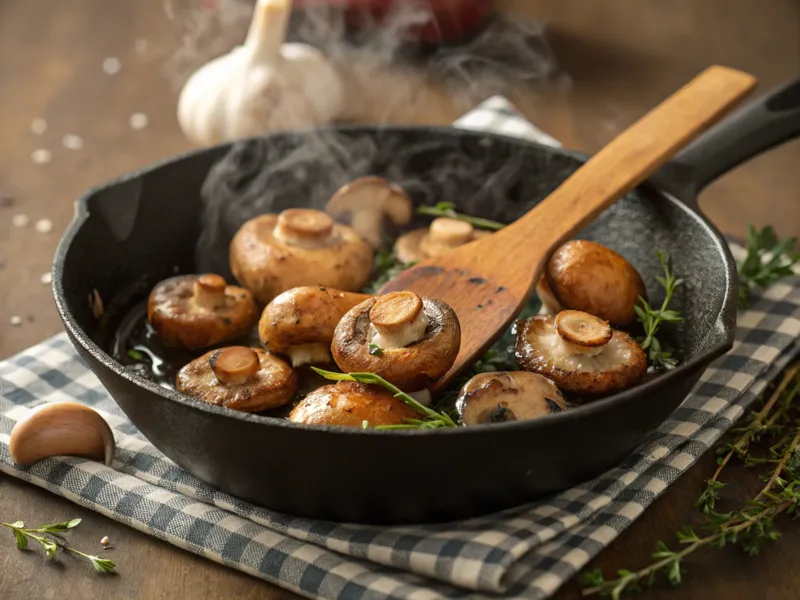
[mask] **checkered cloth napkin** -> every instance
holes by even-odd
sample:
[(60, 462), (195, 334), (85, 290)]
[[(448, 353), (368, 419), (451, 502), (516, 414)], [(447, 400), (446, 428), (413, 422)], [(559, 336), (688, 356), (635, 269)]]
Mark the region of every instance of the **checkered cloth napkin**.
[[(193, 552), (313, 598), (418, 600), (441, 598), (547, 598), (622, 531), (721, 436), (800, 349), (800, 276), (773, 286), (740, 315), (735, 348), (709, 368), (687, 401), (622, 464), (594, 480), (550, 498), (500, 513), (458, 523), (387, 528), (316, 521), (274, 513), (217, 491), (186, 473), (158, 452), (130, 423), (74, 351), (63, 333), (0, 363), (0, 469), (121, 522)], [(80, 401), (98, 410), (110, 422), (119, 445), (113, 466), (71, 457), (45, 459), (25, 469), (11, 463), (7, 445), (12, 427), (32, 406), (63, 400)], [(491, 130), (553, 144), (558, 143), (529, 125), (503, 98), (492, 98), (457, 122), (458, 127)]]

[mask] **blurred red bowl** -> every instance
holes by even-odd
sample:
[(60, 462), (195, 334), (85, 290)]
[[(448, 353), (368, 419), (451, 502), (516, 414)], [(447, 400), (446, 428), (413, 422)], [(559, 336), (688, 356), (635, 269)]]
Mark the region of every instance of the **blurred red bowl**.
[(299, 9), (316, 6), (328, 6), (344, 10), (346, 22), (349, 27), (357, 29), (381, 24), (386, 22), (393, 12), (404, 4), (422, 6), (431, 10), (431, 19), (424, 24), (412, 27), (406, 32), (409, 38), (424, 44), (438, 44), (459, 42), (471, 37), (479, 31), (492, 11), (493, 7), (493, 0), (295, 0), (293, 6)]

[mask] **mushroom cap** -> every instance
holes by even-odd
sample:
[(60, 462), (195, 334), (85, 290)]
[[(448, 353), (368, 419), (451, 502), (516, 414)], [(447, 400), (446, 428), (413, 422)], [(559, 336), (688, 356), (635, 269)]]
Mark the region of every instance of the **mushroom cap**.
[[(524, 370), (540, 374), (553, 380), (563, 392), (592, 396), (621, 391), (635, 385), (645, 375), (647, 366), (646, 356), (640, 345), (629, 334), (613, 329), (610, 340), (603, 346), (576, 348), (572, 342), (565, 341), (556, 330), (554, 317), (538, 315), (517, 322), (517, 332), (515, 354), (518, 363)], [(595, 318), (587, 313), (586, 318)]]
[(415, 229), (400, 236), (395, 242), (394, 251), (395, 255), (400, 262), (404, 263), (420, 261), (427, 258), (437, 257), (454, 248), (491, 235), (492, 232), (476, 229), (470, 224), (464, 221), (445, 217), (433, 219), (428, 229)]
[(580, 310), (600, 317), (619, 327), (625, 327), (636, 319), (634, 307), (639, 301), (639, 296), (646, 298), (646, 290), (641, 276), (621, 255), (602, 245), (586, 240), (571, 240), (560, 246), (549, 258), (537, 285), (537, 292), (545, 305), (553, 312), (565, 309)]
[(373, 250), (352, 227), (336, 223), (324, 212), (308, 209), (289, 209), (281, 213), (261, 215), (245, 222), (235, 235), (230, 245), (229, 258), (231, 269), (237, 281), (250, 290), (259, 302), (266, 304), (281, 293), (295, 287), (316, 285), (327, 286), (346, 291), (359, 291), (370, 280), (373, 263)]
[(298, 379), (294, 370), (285, 362), (275, 355), (260, 349), (235, 346), (210, 351), (187, 364), (177, 373), (176, 386), (179, 391), (207, 403), (245, 412), (256, 412), (277, 408), (289, 403), (298, 386)]
[(378, 386), (346, 381), (343, 381), (321, 387), (310, 393), (293, 409), (288, 418), (291, 422), (313, 425), (331, 425), (362, 428), (364, 420), (368, 422), (370, 427), (403, 424), (405, 419), (421, 418), (419, 414), (401, 400), (395, 398), (391, 392)]
[(383, 222), (387, 220), (397, 226), (408, 225), (413, 215), (413, 202), (403, 189), (385, 178), (374, 176), (366, 176), (354, 180), (340, 188), (331, 198), (326, 206), (326, 212), (337, 218), (349, 219), (353, 228), (377, 250), (382, 244)]
[[(372, 354), (370, 347), (372, 318), (371, 313), (375, 307), (381, 303), (381, 295), (364, 301), (347, 312), (336, 327), (331, 350), (336, 364), (345, 372), (372, 372), (406, 392), (420, 391), (443, 376), (451, 367), (459, 352), (461, 340), (460, 324), (454, 310), (441, 300), (421, 296), (422, 309), (428, 321), (422, 339), (399, 348), (388, 348)], [(393, 294), (408, 294), (408, 292), (399, 292)]]
[(277, 296), (265, 308), (259, 321), (259, 337), (261, 342), (268, 351), (280, 353), (284, 353), (289, 347), (312, 343), (323, 343), (330, 348), (336, 326), (347, 311), (370, 297), (369, 295), (338, 290), (319, 286), (304, 286), (289, 290)]
[(555, 383), (551, 380), (538, 374), (521, 371), (515, 372), (495, 372), (481, 373), (471, 378), (463, 387), (456, 402), (456, 406), (463, 424), (468, 426), (490, 423), (535, 419), (567, 408), (566, 402)]
[(155, 285), (148, 298), (148, 321), (165, 345), (190, 349), (206, 348), (243, 336), (258, 320), (257, 308), (250, 292), (244, 288), (228, 285), (221, 276), (213, 274), (181, 275), (164, 280)]

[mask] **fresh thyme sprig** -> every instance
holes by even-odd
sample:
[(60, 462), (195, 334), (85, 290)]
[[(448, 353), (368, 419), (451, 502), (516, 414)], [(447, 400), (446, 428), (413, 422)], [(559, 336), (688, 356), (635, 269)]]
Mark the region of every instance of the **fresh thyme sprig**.
[[(732, 442), (723, 444), (718, 447), (717, 452), (720, 456), (717, 461), (717, 469), (711, 478), (706, 481), (706, 486), (695, 505), (705, 512), (709, 512), (715, 508), (715, 503), (719, 498), (719, 491), (727, 485), (719, 481), (721, 473), (734, 456), (744, 460), (749, 458), (751, 466), (762, 461), (748, 456), (750, 444), (759, 440), (762, 435), (776, 432), (776, 427), (785, 416), (792, 402), (800, 393), (800, 380), (793, 383), (800, 370), (800, 362), (787, 370), (779, 383), (760, 410), (752, 413), (746, 425), (732, 430), (731, 434), (737, 436)], [(780, 404), (773, 414), (770, 414), (780, 399)], [(793, 387), (786, 391), (791, 383)]]
[(758, 230), (751, 224), (748, 228), (746, 247), (747, 251), (746, 257), (739, 266), (738, 270), (739, 288), (739, 308), (747, 308), (751, 291), (756, 287), (765, 289), (780, 279), (794, 274), (793, 267), (800, 262), (800, 252), (795, 251), (796, 238), (791, 238), (780, 240), (771, 225)]
[(433, 206), (421, 206), (416, 209), (416, 214), (439, 217), (446, 217), (451, 219), (455, 219), (467, 222), (480, 229), (495, 230), (503, 229), (506, 225), (497, 221), (466, 215), (455, 211), (455, 204), (451, 202), (440, 202)]
[[(376, 426), (374, 429), (386, 430), (397, 429), (442, 428), (458, 427), (452, 418), (445, 412), (438, 412), (421, 404), (415, 399), (378, 375), (371, 373), (357, 372), (346, 374), (327, 371), (311, 366), (313, 370), (324, 378), (335, 381), (350, 381), (378, 385), (392, 392), (395, 398), (400, 399), (421, 415), (425, 419), (405, 419), (405, 424), (397, 425)], [(363, 428), (368, 428), (369, 424), (362, 423)]]
[(38, 528), (25, 528), (25, 522), (17, 521), (13, 523), (0, 522), (0, 525), (10, 528), (15, 538), (18, 549), (25, 550), (28, 546), (28, 538), (39, 543), (48, 559), (55, 558), (58, 548), (72, 553), (89, 560), (97, 572), (104, 573), (110, 573), (117, 567), (113, 560), (86, 554), (66, 544), (62, 534), (80, 525), (81, 519), (74, 519), (69, 521), (43, 525)]
[(646, 351), (650, 365), (658, 369), (669, 369), (674, 367), (677, 361), (656, 335), (659, 331), (663, 323), (677, 323), (683, 321), (683, 317), (676, 311), (668, 308), (676, 288), (684, 281), (673, 276), (671, 262), (661, 250), (657, 250), (658, 258), (665, 276), (656, 278), (665, 290), (665, 297), (659, 309), (654, 309), (643, 297), (639, 297), (641, 305), (634, 306), (638, 321), (642, 324), (645, 336), (639, 339), (642, 349)]
[[(727, 545), (737, 544), (750, 556), (757, 555), (765, 545), (779, 538), (780, 534), (775, 527), (775, 518), (782, 514), (797, 515), (800, 502), (800, 414), (796, 401), (800, 396), (800, 361), (788, 368), (781, 381), (767, 398), (761, 409), (753, 413), (747, 425), (732, 432), (735, 437), (731, 443), (723, 445), (717, 471), (708, 482), (697, 504), (705, 512), (707, 535), (701, 536), (686, 526), (677, 535), (677, 542), (685, 547), (679, 550), (672, 550), (660, 541), (653, 555), (653, 563), (637, 571), (620, 570), (615, 578), (606, 580), (599, 569), (588, 571), (580, 579), (585, 588), (584, 595), (603, 595), (618, 599), (624, 593), (643, 590), (653, 584), (658, 574), (665, 574), (672, 585), (680, 585), (683, 575), (683, 561), (693, 553), (707, 547), (720, 549)], [(716, 512), (715, 505), (725, 484), (719, 481), (720, 474), (733, 457), (743, 459), (748, 467), (770, 465), (763, 488), (739, 510), (726, 513)], [(756, 456), (751, 453), (751, 445), (767, 435), (778, 441), (767, 448), (768, 457)]]

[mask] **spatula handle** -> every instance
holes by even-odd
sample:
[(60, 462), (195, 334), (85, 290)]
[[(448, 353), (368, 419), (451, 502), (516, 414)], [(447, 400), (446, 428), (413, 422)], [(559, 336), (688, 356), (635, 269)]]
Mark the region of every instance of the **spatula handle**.
[(601, 212), (655, 172), (674, 156), (676, 152), (725, 115), (756, 86), (756, 79), (749, 74), (722, 66), (712, 66), (705, 70), (635, 123), (592, 157), (545, 200), (500, 233), (509, 240), (535, 241), (540, 250), (543, 244), (549, 249), (553, 249), (582, 229)]

